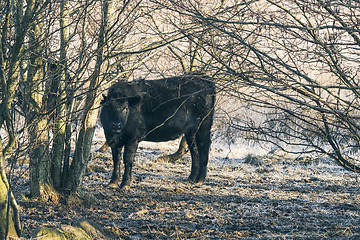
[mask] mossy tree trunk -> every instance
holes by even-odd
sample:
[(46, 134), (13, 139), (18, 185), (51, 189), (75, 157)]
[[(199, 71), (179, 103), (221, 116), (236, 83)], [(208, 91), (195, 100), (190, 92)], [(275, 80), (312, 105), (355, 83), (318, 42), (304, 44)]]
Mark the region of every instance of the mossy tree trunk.
[(67, 125), (71, 123), (67, 123), (67, 109), (66, 104), (67, 96), (66, 91), (69, 81), (67, 71), (67, 56), (69, 36), (68, 17), (68, 11), (67, 0), (62, 0), (60, 4), (60, 34), (61, 38), (60, 47), (60, 59), (58, 67), (58, 72), (55, 81), (57, 80), (58, 84), (56, 100), (56, 112), (55, 125), (52, 160), (52, 172), (51, 170), (52, 176), (53, 184), (56, 189), (60, 189), (61, 185), (62, 164), (65, 157), (65, 138)]
[(43, 61), (43, 52), (45, 48), (45, 43), (43, 26), (42, 21), (43, 21), (42, 14), (37, 14), (37, 24), (32, 25), (31, 30), (29, 33), (30, 44), (29, 48), (31, 49), (29, 59), (27, 79), (27, 91), (26, 95), (30, 113), (27, 117), (29, 140), (32, 144), (29, 149), (30, 159), (30, 186), (31, 196), (47, 200), (52, 194), (52, 183), (50, 173), (49, 148), (49, 122), (48, 115), (45, 114), (47, 107), (45, 103), (45, 96), (46, 82), (44, 81), (45, 77), (45, 64)]
[[(19, 212), (18, 207), (13, 196), (12, 197), (11, 191), (9, 188), (9, 184), (6, 176), (4, 162), (4, 155), (0, 151), (0, 239), (5, 239), (6, 237), (17, 238), (21, 235), (21, 230), (19, 218)], [(2, 147), (1, 142), (0, 145)]]
[[(11, 191), (11, 185), (8, 181), (6, 174), (5, 163), (5, 158), (14, 146), (17, 138), (14, 128), (14, 120), (11, 115), (12, 104), (14, 99), (15, 93), (19, 83), (18, 79), (20, 67), (24, 52), (24, 42), (27, 30), (31, 22), (34, 15), (35, 1), (29, 0), (27, 1), (25, 13), (23, 11), (24, 4), (22, 0), (17, 1), (7, 1), (3, 10), (4, 16), (1, 21), (0, 62), (0, 82), (1, 86), (0, 97), (0, 127), (6, 131), (7, 138), (0, 139), (0, 238), (4, 239), (8, 237), (16, 238), (21, 235), (21, 228), (19, 214), (19, 208)], [(15, 9), (15, 18), (17, 26), (13, 32), (9, 31), (10, 27), (10, 20)], [(8, 37), (14, 40), (10, 48), (6, 46), (10, 43), (6, 42)]]

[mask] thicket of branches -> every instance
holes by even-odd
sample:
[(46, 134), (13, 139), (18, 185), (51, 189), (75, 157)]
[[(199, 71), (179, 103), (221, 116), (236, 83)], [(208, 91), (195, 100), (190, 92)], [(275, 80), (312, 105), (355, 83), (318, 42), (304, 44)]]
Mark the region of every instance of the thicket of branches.
[(126, 74), (146, 57), (139, 54), (135, 60), (133, 54), (120, 54), (126, 49), (130, 51), (134, 46), (134, 42), (127, 37), (143, 12), (137, 13), (140, 1), (123, 1), (115, 4), (111, 1), (21, 1), (1, 2), (0, 80), (1, 84), (0, 113), (1, 138), (0, 153), (1, 186), (0, 203), (1, 207), (0, 222), (0, 238), (7, 236), (19, 236), (20, 230), (17, 204), (11, 193), (11, 188), (16, 182), (11, 176), (11, 170), (5, 173), (6, 161), (10, 165), (21, 164), (25, 161), (29, 161), (30, 185), (31, 196), (43, 199), (56, 201), (62, 193), (68, 194), (76, 191), (80, 185), (89, 159), (91, 144), (97, 120), (101, 92), (113, 81), (122, 77), (126, 78)]
[[(219, 77), (218, 84), (225, 92), (240, 100), (249, 113), (247, 117), (231, 119), (231, 126), (235, 129), (243, 131), (248, 138), (272, 143), (289, 151), (304, 153), (326, 154), (348, 170), (359, 171), (357, 154), (350, 154), (357, 151), (359, 144), (359, 80), (360, 4), (353, 1), (313, 1), (299, 0), (277, 1), (266, 0), (262, 1), (237, 1), (233, 2), (219, 1), (212, 3), (169, 1), (155, 1), (178, 15), (179, 19), (168, 22), (181, 31), (194, 43), (201, 43), (201, 57), (197, 59)], [(261, 120), (248, 116), (258, 116), (263, 115)]]
[(9, 231), (9, 221), (0, 221), (0, 234), (5, 235), (17, 235), (20, 231), (16, 202), (11, 193), (11, 171), (5, 171), (7, 166), (18, 164), (29, 158), (30, 184), (32, 197), (56, 200), (60, 193), (70, 194), (79, 188), (88, 161), (102, 93), (114, 81), (143, 77), (171, 76), (191, 72), (203, 72), (215, 78), (219, 92), (238, 100), (238, 105), (248, 113), (241, 116), (229, 115), (229, 128), (243, 132), (247, 138), (272, 143), (286, 150), (301, 153), (327, 154), (347, 170), (359, 171), (357, 152), (360, 140), (359, 121), (360, 4), (355, 1), (340, 0), (336, 1), (309, 0), (195, 1), (166, 0), (128, 1), (102, 0), (52, 1), (13, 0), (1, 3), (0, 86), (0, 168), (1, 172), (0, 201), (1, 216), (11, 219), (8, 209), (12, 207), (17, 231)]

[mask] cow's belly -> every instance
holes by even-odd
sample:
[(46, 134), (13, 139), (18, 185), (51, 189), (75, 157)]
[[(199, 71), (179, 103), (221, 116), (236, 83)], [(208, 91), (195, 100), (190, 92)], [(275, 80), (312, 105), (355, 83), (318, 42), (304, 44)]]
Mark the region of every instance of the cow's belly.
[(180, 137), (184, 132), (177, 129), (161, 128), (157, 129), (155, 129), (151, 131), (148, 132), (145, 136), (143, 140), (147, 141), (156, 142), (160, 142), (174, 140)]
[[(196, 119), (194, 116), (183, 109), (178, 109), (175, 115), (171, 112), (166, 113), (166, 111), (160, 112), (155, 112), (151, 117), (147, 119), (146, 126), (147, 132), (144, 139), (146, 141), (160, 142), (165, 141), (174, 140), (178, 138), (182, 135), (189, 130), (193, 129), (197, 129), (198, 124)], [(167, 117), (171, 115), (173, 117)]]

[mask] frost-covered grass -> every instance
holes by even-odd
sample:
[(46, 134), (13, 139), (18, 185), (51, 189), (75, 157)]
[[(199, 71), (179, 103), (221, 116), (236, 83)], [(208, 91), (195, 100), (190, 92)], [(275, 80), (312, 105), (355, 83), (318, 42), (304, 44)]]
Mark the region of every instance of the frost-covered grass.
[(110, 239), (305, 239), (360, 239), (360, 188), (358, 180), (358, 174), (347, 171), (331, 162), (325, 157), (316, 161), (299, 161), (291, 155), (263, 148), (238, 141), (230, 145), (219, 139), (215, 139), (211, 148), (208, 176), (204, 185), (195, 185), (187, 182), (191, 163), (189, 153), (175, 163), (159, 162), (155, 160), (160, 156), (174, 152), (178, 148), (179, 140), (161, 143), (142, 142), (139, 147), (133, 171), (133, 178), (131, 189), (126, 191), (106, 188), (111, 176), (112, 164), (110, 149), (104, 153), (95, 152), (105, 140), (101, 128), (95, 134), (92, 156), (83, 185), (77, 198), (61, 203), (43, 203), (30, 199), (21, 199), (22, 215), (25, 231), (24, 238), (28, 238), (30, 230), (40, 226), (50, 226), (59, 227), (70, 224), (77, 220), (85, 218), (93, 220), (103, 227)]

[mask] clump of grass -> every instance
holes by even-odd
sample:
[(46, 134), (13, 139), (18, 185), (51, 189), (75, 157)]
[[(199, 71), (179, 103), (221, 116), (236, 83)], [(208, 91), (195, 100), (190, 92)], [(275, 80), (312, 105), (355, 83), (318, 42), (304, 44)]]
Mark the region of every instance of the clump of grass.
[(251, 154), (249, 154), (245, 157), (244, 162), (244, 163), (249, 164), (253, 166), (259, 166), (263, 165), (264, 162), (262, 160), (260, 156), (255, 155)]
[(105, 173), (109, 171), (107, 170), (105, 165), (96, 163), (93, 164), (89, 165), (88, 166), (87, 171), (90, 172), (94, 172)]

